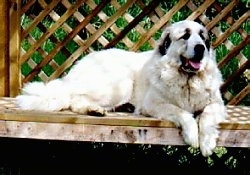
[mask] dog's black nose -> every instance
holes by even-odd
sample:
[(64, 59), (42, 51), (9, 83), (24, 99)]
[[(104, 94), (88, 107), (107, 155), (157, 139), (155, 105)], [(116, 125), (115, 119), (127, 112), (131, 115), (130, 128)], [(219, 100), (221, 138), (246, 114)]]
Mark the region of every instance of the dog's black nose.
[(194, 51), (194, 59), (198, 61), (202, 59), (203, 57), (204, 52), (205, 50), (205, 46), (201, 44), (197, 44), (196, 46), (195, 44)]
[(204, 45), (200, 44), (196, 44), (198, 45), (195, 45), (194, 50), (196, 55), (197, 54), (203, 55), (205, 49)]

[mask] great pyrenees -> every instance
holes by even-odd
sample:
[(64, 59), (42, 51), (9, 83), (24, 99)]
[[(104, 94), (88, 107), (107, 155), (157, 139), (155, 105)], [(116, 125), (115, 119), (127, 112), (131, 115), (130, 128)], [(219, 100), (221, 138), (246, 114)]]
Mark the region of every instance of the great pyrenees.
[(35, 82), (27, 83), (22, 89), (22, 93), (16, 97), (16, 102), (19, 107), (26, 110), (58, 111), (65, 109), (69, 109), (76, 113), (85, 114), (105, 115), (106, 112), (111, 110), (126, 103), (132, 104), (135, 108), (135, 113), (171, 121), (181, 128), (183, 137), (185, 142), (193, 147), (200, 147), (202, 155), (208, 156), (213, 153), (219, 133), (217, 128), (219, 123), (223, 121), (227, 115), (225, 106), (220, 91), (220, 86), (222, 83), (222, 77), (220, 71), (217, 66), (213, 50), (210, 46), (208, 38), (208, 32), (205, 27), (196, 22), (187, 20), (183, 20), (166, 27), (156, 48), (150, 51), (140, 52), (132, 52), (114, 48), (101, 51), (92, 52), (76, 63), (66, 76), (51, 81), (47, 83), (39, 82)]

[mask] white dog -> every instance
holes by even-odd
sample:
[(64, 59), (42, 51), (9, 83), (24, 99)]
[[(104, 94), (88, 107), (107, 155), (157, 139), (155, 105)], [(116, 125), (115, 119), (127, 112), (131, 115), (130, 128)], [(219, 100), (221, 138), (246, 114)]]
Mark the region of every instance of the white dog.
[(39, 82), (34, 82), (26, 84), (22, 90), (23, 94), (16, 97), (16, 104), (23, 109), (32, 110), (55, 111), (66, 109), (70, 109), (75, 112), (85, 114), (93, 113), (104, 116), (106, 112), (126, 103), (132, 103), (135, 107), (135, 113), (171, 121), (181, 127), (184, 140), (186, 143), (194, 147), (200, 147), (201, 153), (205, 156), (211, 155), (216, 145), (216, 140), (219, 136), (217, 125), (226, 118), (226, 109), (220, 93), (220, 86), (222, 82), (221, 74), (217, 66), (213, 50), (210, 47), (208, 40), (208, 32), (203, 26), (193, 21), (185, 20), (173, 24), (165, 29), (157, 47), (153, 50), (139, 53), (116, 49), (110, 49), (91, 53), (78, 62), (65, 77), (51, 81), (47, 83)]

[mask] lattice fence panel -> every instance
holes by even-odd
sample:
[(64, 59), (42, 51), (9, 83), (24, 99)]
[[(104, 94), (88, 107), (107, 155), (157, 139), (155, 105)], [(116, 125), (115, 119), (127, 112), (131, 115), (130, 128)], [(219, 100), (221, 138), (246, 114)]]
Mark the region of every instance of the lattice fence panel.
[(248, 106), (250, 98), (248, 94), (250, 90), (249, 83), (250, 76), (249, 65), (250, 50), (249, 41), (250, 24), (249, 19), (250, 14), (248, 5), (246, 1), (233, 0), (229, 1), (224, 0), (200, 1), (195, 0), (167, 1), (161, 0), (157, 1), (151, 0), (60, 0), (23, 0), (21, 7), (21, 52), (20, 61), (22, 68), (22, 83), (36, 80), (43, 81), (48, 81), (63, 76), (76, 61), (94, 50), (98, 50), (116, 47), (128, 50), (141, 51), (154, 48), (157, 41), (161, 34), (164, 27), (170, 23), (184, 19), (188, 19), (195, 20), (203, 24), (208, 28), (211, 37), (212, 45), (216, 50), (218, 63), (222, 71), (225, 82), (221, 89), (227, 104), (238, 104), (243, 103)]

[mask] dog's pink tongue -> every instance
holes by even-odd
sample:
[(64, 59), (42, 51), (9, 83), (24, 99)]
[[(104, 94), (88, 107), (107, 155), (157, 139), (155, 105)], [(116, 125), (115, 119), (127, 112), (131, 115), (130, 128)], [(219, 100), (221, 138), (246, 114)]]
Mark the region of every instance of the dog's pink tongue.
[(199, 69), (201, 64), (200, 62), (195, 62), (189, 61), (189, 64), (195, 69)]

